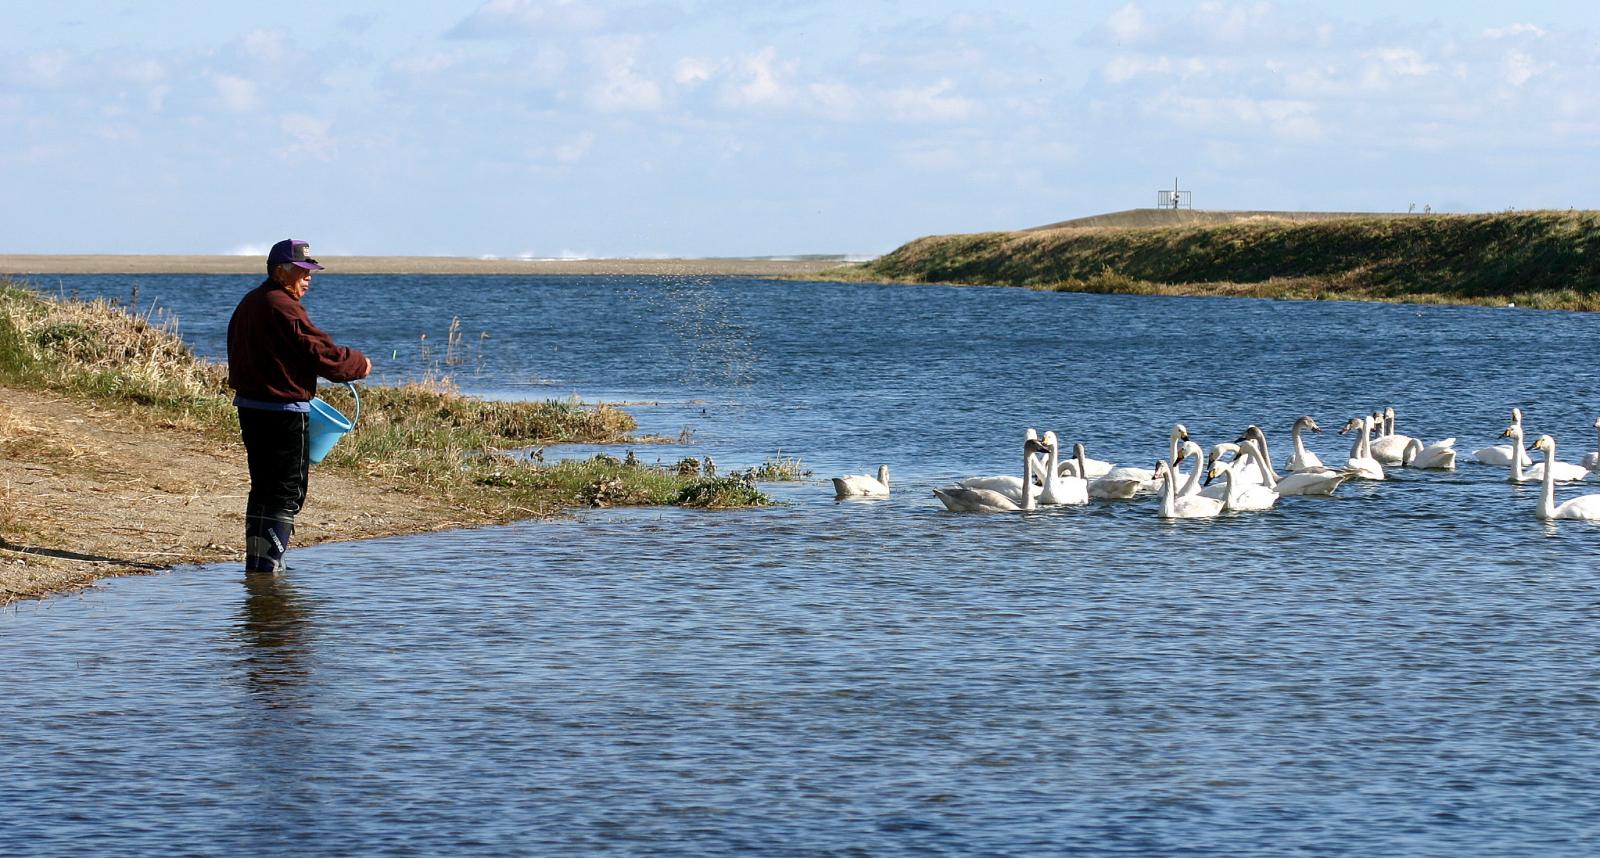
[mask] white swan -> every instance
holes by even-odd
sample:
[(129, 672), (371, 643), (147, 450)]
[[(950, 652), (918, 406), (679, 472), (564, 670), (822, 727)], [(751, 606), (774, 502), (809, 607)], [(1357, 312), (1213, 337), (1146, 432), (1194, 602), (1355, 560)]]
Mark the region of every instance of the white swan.
[(1381, 464), (1370, 455), (1370, 433), (1374, 425), (1373, 418), (1369, 416), (1364, 418), (1351, 418), (1340, 431), (1341, 435), (1351, 431), (1357, 431), (1346, 465), (1346, 470), (1352, 472), (1352, 477), (1373, 480), (1385, 480), (1386, 475)]
[[(1600, 494), (1588, 494), (1573, 498), (1557, 506), (1554, 501), (1554, 469), (1547, 467), (1544, 473), (1540, 498), (1536, 508), (1536, 514), (1540, 519), (1584, 520), (1593, 521), (1600, 520)], [(1545, 453), (1544, 464), (1563, 464), (1556, 461), (1556, 443), (1550, 435), (1541, 435), (1531, 449)]]
[(1325, 467), (1319, 457), (1305, 448), (1301, 432), (1305, 430), (1318, 433), (1323, 431), (1311, 416), (1305, 415), (1296, 420), (1291, 430), (1294, 452), (1285, 468), (1291, 472), (1298, 472), (1324, 469)]
[[(957, 481), (957, 485), (964, 488), (988, 490), (1004, 495), (1014, 504), (1020, 504), (1023, 499), (1023, 478), (1015, 475), (969, 476)], [(1024, 434), (1025, 442), (1031, 440), (1037, 441), (1039, 437), (1035, 429), (1029, 427)], [(1037, 474), (1038, 468), (1030, 467), (1029, 473)]]
[(864, 475), (849, 475), (832, 478), (837, 500), (852, 497), (888, 497), (890, 493), (889, 484), (889, 467), (885, 464), (880, 464), (876, 478)]
[(1597, 418), (1593, 425), (1596, 430), (1597, 436), (1597, 450), (1585, 454), (1581, 462), (1586, 467), (1592, 470), (1600, 471), (1600, 418)]
[[(1280, 496), (1330, 495), (1344, 482), (1350, 478), (1351, 473), (1323, 468), (1315, 471), (1293, 472), (1287, 475), (1279, 475), (1271, 465), (1270, 460), (1256, 438), (1250, 438), (1248, 445), (1241, 440), (1241, 450), (1249, 457), (1256, 460), (1256, 464), (1265, 474), (1264, 486), (1277, 492)], [(1255, 433), (1261, 433), (1257, 427), (1251, 426)]]
[[(1519, 446), (1508, 444), (1499, 444), (1473, 451), (1473, 457), (1480, 463), (1493, 466), (1504, 467), (1510, 465), (1514, 453), (1524, 467), (1531, 465), (1532, 461), (1524, 450)], [(1522, 413), (1520, 409), (1514, 406), (1511, 410), (1511, 423), (1520, 427), (1522, 423)]]
[(1457, 439), (1451, 437), (1424, 446), (1420, 440), (1413, 439), (1407, 451), (1405, 459), (1408, 467), (1417, 469), (1454, 470), (1456, 464), (1457, 452), (1454, 448)]
[[(1153, 469), (1128, 466), (1116, 466), (1107, 471), (1100, 479), (1110, 480), (1109, 486), (1114, 484), (1118, 485), (1117, 491), (1121, 491), (1120, 482), (1127, 480), (1137, 480), (1136, 493), (1153, 492), (1159, 488)], [(1188, 430), (1183, 424), (1177, 423), (1169, 431), (1169, 441), (1167, 455), (1168, 462), (1176, 464), (1180, 442), (1189, 440)]]
[[(1206, 462), (1207, 483), (1210, 483), (1220, 471), (1215, 468), (1219, 463), (1224, 466), (1235, 464), (1242, 465), (1235, 473), (1236, 480), (1240, 485), (1251, 484), (1264, 484), (1265, 472), (1244, 454), (1241, 445), (1237, 442), (1225, 442), (1213, 446), (1207, 455)], [(1211, 483), (1201, 493), (1220, 498), (1225, 487), (1220, 483)]]
[[(1178, 480), (1184, 476), (1179, 469), (1183, 461), (1190, 458), (1195, 459), (1195, 464), (1187, 479), (1177, 490), (1178, 497), (1202, 495), (1214, 499), (1221, 500), (1223, 487), (1219, 484), (1206, 488), (1202, 488), (1202, 475), (1209, 466), (1210, 459), (1206, 459), (1204, 452), (1198, 444), (1192, 441), (1185, 441), (1181, 447), (1177, 458), (1168, 468), (1173, 479)], [(1217, 454), (1214, 449), (1213, 457)]]
[[(1040, 493), (1039, 502), (1046, 505), (1084, 505), (1089, 501), (1088, 481), (1078, 477), (1059, 475), (1059, 441), (1054, 431), (1046, 431), (1043, 442), (1048, 451), (1047, 466), (1044, 470), (1043, 487)], [(1076, 454), (1081, 457), (1083, 445), (1078, 443), (1075, 448)]]
[[(1171, 466), (1164, 460), (1157, 463), (1155, 470), (1158, 479), (1163, 485), (1158, 513), (1162, 519), (1208, 518), (1218, 516), (1223, 510), (1223, 500), (1196, 495), (1179, 496), (1175, 487), (1176, 478)], [(1200, 464), (1197, 458), (1195, 475), (1197, 478)], [(1196, 456), (1199, 449), (1196, 444)]]
[(1381, 464), (1388, 466), (1402, 466), (1407, 464), (1406, 453), (1414, 438), (1401, 434), (1396, 434), (1394, 428), (1395, 412), (1392, 406), (1384, 409), (1376, 414), (1380, 431), (1379, 437), (1370, 442), (1371, 456)]
[(1214, 464), (1210, 473), (1214, 479), (1219, 472), (1224, 481), (1223, 507), (1229, 511), (1261, 511), (1269, 509), (1278, 501), (1279, 493), (1265, 485), (1241, 482), (1235, 478), (1249, 467), (1250, 460), (1262, 456), (1253, 440), (1247, 439), (1239, 443), (1241, 454), (1230, 463), (1224, 464), (1220, 462)]
[(1021, 504), (1014, 502), (1004, 494), (988, 489), (957, 486), (933, 489), (933, 493), (950, 512), (1004, 512), (1033, 510), (1035, 506), (1034, 482), (1031, 478), (1033, 469), (1033, 454), (1047, 451), (1036, 437), (1027, 437), (1023, 446), (1024, 453)]
[[(1113, 469), (1104, 476), (1091, 479), (1085, 482), (1087, 497), (1104, 500), (1130, 499), (1137, 495), (1147, 481), (1137, 474), (1141, 472), (1153, 475), (1155, 471), (1138, 468), (1118, 467)], [(1078, 442), (1074, 449), (1074, 457), (1079, 464), (1077, 470), (1081, 472), (1088, 469), (1084, 467), (1084, 445)], [(1131, 472), (1134, 476), (1123, 476)]]
[[(1547, 454), (1545, 460), (1524, 468), (1519, 459), (1510, 459), (1509, 464), (1509, 481), (1515, 483), (1539, 482), (1548, 472), (1555, 481), (1574, 482), (1586, 480), (1591, 472), (1582, 466), (1554, 460), (1553, 456)], [(1502, 433), (1502, 437), (1510, 438), (1513, 444), (1520, 448), (1524, 437), (1521, 423), (1513, 423)]]

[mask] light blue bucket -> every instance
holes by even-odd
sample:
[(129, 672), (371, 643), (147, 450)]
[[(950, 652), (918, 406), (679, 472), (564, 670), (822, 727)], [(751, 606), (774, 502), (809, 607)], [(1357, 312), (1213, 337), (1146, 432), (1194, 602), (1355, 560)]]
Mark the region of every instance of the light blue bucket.
[(341, 437), (352, 429), (360, 414), (360, 403), (359, 396), (353, 384), (347, 383), (355, 402), (355, 416), (349, 420), (339, 411), (319, 397), (312, 400), (310, 404), (309, 425), (309, 461), (313, 464), (320, 463)]

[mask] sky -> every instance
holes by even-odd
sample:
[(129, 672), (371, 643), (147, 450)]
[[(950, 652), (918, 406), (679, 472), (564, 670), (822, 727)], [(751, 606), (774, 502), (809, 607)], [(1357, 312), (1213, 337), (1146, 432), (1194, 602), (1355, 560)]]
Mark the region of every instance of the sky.
[(842, 0), (361, 0), (259, 4), (59, 0), (7, 8), (0, 65), (0, 253), (259, 254), (280, 237), (304, 238), (323, 254), (590, 257), (877, 255), (921, 235), (1019, 228), (1150, 205), (1176, 180), (1200, 209), (1473, 212), (1600, 205), (1600, 2), (1262, 2)]

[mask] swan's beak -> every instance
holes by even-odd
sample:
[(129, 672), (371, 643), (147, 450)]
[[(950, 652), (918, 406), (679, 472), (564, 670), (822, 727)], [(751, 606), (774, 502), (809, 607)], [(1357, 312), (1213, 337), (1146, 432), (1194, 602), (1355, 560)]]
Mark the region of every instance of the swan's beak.
[(1309, 431), (1316, 433), (1322, 433), (1323, 431), (1318, 425), (1313, 423), (1308, 426)]

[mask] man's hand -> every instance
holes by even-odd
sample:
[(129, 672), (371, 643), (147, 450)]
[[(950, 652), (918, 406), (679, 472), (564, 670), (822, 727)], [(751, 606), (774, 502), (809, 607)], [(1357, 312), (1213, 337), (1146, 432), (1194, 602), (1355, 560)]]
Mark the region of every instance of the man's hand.
[(365, 378), (370, 375), (372, 368), (372, 363), (370, 358), (365, 358), (365, 367), (360, 377)]

